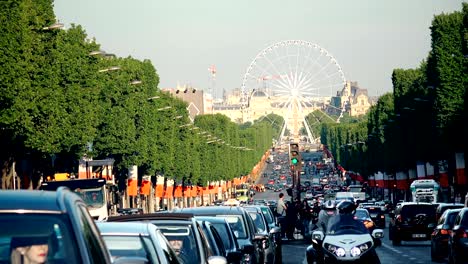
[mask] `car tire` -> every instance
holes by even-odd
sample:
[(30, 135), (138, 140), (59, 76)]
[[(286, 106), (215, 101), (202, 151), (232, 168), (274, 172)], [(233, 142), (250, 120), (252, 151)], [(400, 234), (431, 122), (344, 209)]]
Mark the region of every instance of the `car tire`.
[(431, 242), (431, 260), (434, 262), (440, 262), (442, 259), (438, 256), (436, 254), (435, 249), (433, 244)]

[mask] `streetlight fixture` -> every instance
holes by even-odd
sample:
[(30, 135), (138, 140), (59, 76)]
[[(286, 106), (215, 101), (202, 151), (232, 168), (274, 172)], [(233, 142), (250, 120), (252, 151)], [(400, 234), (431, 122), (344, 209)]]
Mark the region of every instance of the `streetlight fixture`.
[(165, 106), (167, 107), (158, 108), (157, 111), (161, 111), (170, 109), (173, 107), (169, 106)]
[(51, 30), (60, 29), (64, 27), (64, 24), (57, 22), (47, 27), (44, 27), (41, 29), (46, 30)]
[(174, 119), (180, 119), (184, 117), (181, 115), (177, 115), (179, 116), (174, 117)]
[(99, 72), (103, 72), (116, 71), (121, 69), (120, 66), (113, 66), (111, 67), (99, 70)]
[(420, 102), (429, 102), (429, 100), (420, 98), (418, 97), (412, 99), (415, 101)]
[(134, 80), (130, 82), (131, 85), (135, 85), (140, 84), (143, 82), (140, 80)]
[(151, 100), (158, 99), (161, 97), (159, 96), (155, 96), (147, 98), (147, 100)]
[(91, 56), (102, 55), (106, 54), (106, 52), (102, 50), (95, 50), (97, 51), (92, 51), (88, 54)]

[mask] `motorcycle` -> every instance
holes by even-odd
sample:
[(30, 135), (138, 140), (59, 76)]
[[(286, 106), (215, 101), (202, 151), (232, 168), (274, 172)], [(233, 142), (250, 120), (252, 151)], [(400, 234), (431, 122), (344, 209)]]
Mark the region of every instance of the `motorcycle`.
[(384, 235), (384, 231), (381, 229), (377, 229), (373, 230), (372, 235), (368, 232), (364, 232), (355, 228), (355, 226), (341, 226), (339, 229), (332, 233), (324, 234), (323, 231), (314, 231), (312, 234), (312, 244), (308, 247), (306, 252), (308, 264), (337, 263), (365, 263), (380, 264), (380, 260), (374, 248), (381, 245), (381, 239)]

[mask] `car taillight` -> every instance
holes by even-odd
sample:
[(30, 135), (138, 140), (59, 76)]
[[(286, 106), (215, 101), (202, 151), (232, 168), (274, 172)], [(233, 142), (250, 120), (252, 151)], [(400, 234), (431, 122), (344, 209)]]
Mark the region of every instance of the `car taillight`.
[(455, 234), (458, 238), (468, 238), (468, 234), (464, 231), (466, 230), (457, 230)]
[(397, 215), (396, 220), (396, 221), (401, 223), (402, 222), (402, 218), (401, 215)]
[(386, 217), (383, 215), (381, 215), (381, 218), (384, 219)]
[(443, 235), (450, 235), (451, 231), (452, 230), (442, 229), (441, 228), (440, 233)]

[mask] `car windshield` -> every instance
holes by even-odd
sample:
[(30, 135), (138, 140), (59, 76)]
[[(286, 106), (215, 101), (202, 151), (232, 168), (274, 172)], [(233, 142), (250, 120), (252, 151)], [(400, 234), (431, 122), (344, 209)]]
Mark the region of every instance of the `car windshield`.
[(103, 196), (104, 198), (104, 193), (102, 188), (96, 188), (92, 189), (83, 189), (75, 190), (75, 193), (77, 193), (89, 207), (94, 208), (100, 208), (104, 205), (104, 201)]
[(10, 257), (14, 257), (17, 254), (18, 248), (27, 246), (46, 245), (47, 249), (45, 252), (48, 262), (54, 263), (57, 262), (67, 262), (67, 264), (75, 264), (79, 258), (79, 253), (72, 227), (65, 215), (56, 214), (52, 215), (46, 214), (0, 214), (0, 263), (10, 263)]
[(156, 224), (167, 239), (178, 256), (185, 263), (200, 263), (200, 257), (198, 249), (201, 246), (197, 244), (195, 235), (192, 231), (191, 225), (161, 223)]
[(149, 237), (145, 236), (140, 237), (138, 236), (123, 236), (107, 235), (103, 235), (103, 238), (110, 252), (113, 259), (124, 256), (131, 257), (142, 257), (147, 259), (151, 263), (155, 263), (156, 259), (151, 257), (153, 253), (149, 251), (154, 247)]

